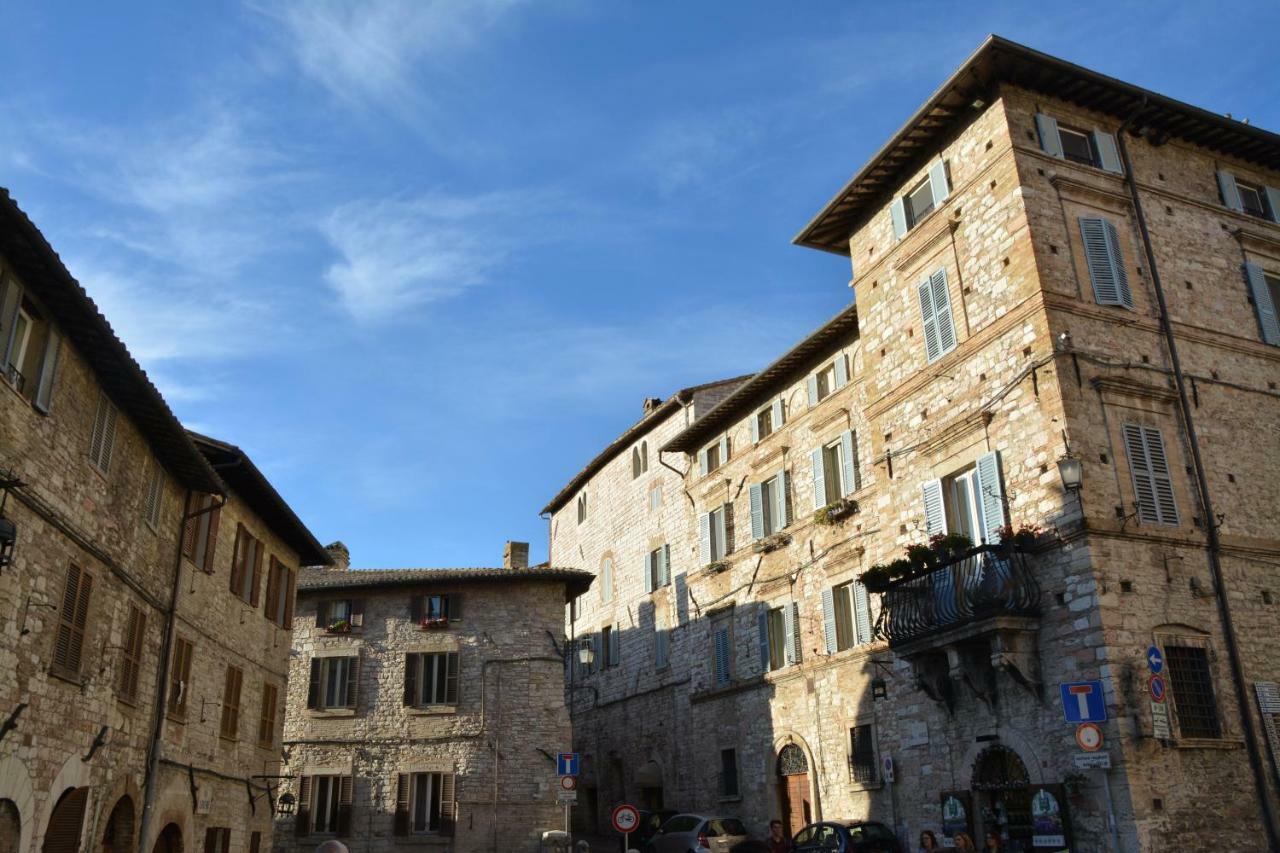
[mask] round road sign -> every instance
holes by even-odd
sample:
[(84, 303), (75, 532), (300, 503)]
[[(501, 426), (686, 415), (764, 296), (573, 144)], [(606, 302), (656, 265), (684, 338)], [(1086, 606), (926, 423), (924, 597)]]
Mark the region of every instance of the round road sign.
[(618, 833), (629, 834), (635, 830), (639, 823), (639, 811), (633, 806), (624, 804), (616, 807), (612, 813), (612, 825)]
[(1075, 736), (1076, 741), (1080, 748), (1087, 752), (1094, 752), (1101, 748), (1103, 743), (1103, 733), (1099, 726), (1093, 723), (1083, 723), (1078, 726)]
[(574, 790), (576, 787), (576, 777), (570, 776), (561, 777), (560, 783), (563, 790)]
[(1149, 680), (1149, 691), (1152, 701), (1159, 703), (1164, 702), (1167, 696), (1167, 690), (1165, 681), (1161, 675), (1152, 674)]

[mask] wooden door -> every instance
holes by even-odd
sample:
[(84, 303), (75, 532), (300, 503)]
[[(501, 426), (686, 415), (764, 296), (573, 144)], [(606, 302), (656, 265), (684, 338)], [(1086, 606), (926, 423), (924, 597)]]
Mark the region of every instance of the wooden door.
[(808, 773), (802, 773), (780, 777), (781, 811), (785, 834), (789, 838), (813, 820)]

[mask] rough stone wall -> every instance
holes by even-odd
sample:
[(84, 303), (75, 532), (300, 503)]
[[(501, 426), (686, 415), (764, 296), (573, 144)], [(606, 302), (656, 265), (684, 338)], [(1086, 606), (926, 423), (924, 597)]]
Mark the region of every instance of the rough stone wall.
[[(554, 798), (558, 785), (553, 756), (570, 748), (570, 723), (564, 701), (564, 587), (559, 582), (497, 582), (302, 591), (298, 602), (285, 731), (289, 791), (297, 795), (297, 776), (327, 772), (354, 776), (351, 837), (343, 839), (354, 852), (401, 849), (405, 843), (440, 851), (536, 850), (543, 830), (563, 828), (563, 811)], [(398, 837), (393, 834), (397, 774), (422, 771), (455, 773), (456, 829), (453, 838), (435, 835)], [(457, 706), (431, 713), (408, 708), (403, 703), (405, 654), (455, 650), (459, 656), (459, 692)], [(310, 660), (316, 656), (348, 654), (360, 656), (359, 692), (355, 711), (316, 711), (307, 709)], [(431, 592), (461, 597), (462, 615), (445, 629), (424, 630), (410, 621), (410, 595)], [(317, 625), (317, 602), (354, 598), (363, 600), (363, 625), (333, 636)], [(277, 822), (276, 850), (310, 851), (324, 839), (319, 835), (296, 836), (293, 817)]]
[[(146, 752), (153, 724), (158, 670), (180, 536), (185, 491), (171, 475), (164, 478), (159, 522), (154, 528), (145, 521), (145, 498), (156, 461), (144, 437), (123, 413), (118, 416), (110, 466), (104, 475), (87, 458), (100, 387), (88, 364), (66, 340), (61, 348), (49, 414), (39, 413), (6, 383), (0, 382), (0, 470), (10, 471), (26, 485), (6, 499), (4, 514), (18, 526), (18, 544), (0, 579), (0, 711), (6, 718), (24, 704), (14, 727), (0, 742), (0, 798), (13, 800), (21, 819), (23, 853), (40, 849), (49, 815), (59, 795), (69, 787), (89, 786), (83, 838), (100, 843), (109, 815), (123, 796), (130, 798), (135, 829), (141, 824)], [(207, 723), (187, 722), (185, 735), (166, 744), (166, 758), (239, 776), (273, 771), (279, 756), (273, 751), (254, 752), (263, 671), (282, 684), (289, 641), (262, 631), (260, 614), (236, 614), (226, 582), (237, 517), (245, 521), (283, 560), (296, 562), (293, 554), (273, 540), (234, 498), (223, 514), (214, 575), (203, 575), (184, 563), (179, 608), (185, 632), (195, 640), (193, 715), (205, 700)], [(194, 816), (185, 770), (178, 781), (166, 770), (158, 784), (173, 793), (166, 814), (182, 828), (188, 849), (202, 842), (204, 824), (234, 827), (232, 844), (247, 846), (247, 827), (271, 832), (260, 802), (258, 819), (250, 821), (243, 782), (220, 782), (202, 775), (198, 784), (213, 794), (211, 815)], [(79, 681), (52, 674), (50, 668), (67, 573), (73, 563), (93, 578)], [(226, 665), (231, 660), (245, 669), (240, 742), (234, 747), (216, 738)], [(118, 690), (130, 605), (143, 611), (146, 622), (136, 699), (125, 701)], [(85, 760), (104, 725), (106, 741)], [(277, 713), (276, 747), (284, 713)]]

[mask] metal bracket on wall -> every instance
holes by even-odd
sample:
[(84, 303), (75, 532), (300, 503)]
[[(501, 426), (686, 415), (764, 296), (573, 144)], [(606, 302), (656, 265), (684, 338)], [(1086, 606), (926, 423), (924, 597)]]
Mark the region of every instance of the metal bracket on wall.
[(87, 754), (81, 760), (87, 763), (91, 760), (101, 746), (103, 746), (106, 742), (109, 726), (103, 725), (100, 729)]
[(17, 720), (23, 711), (28, 707), (28, 703), (19, 703), (0, 727), (0, 740), (3, 740), (7, 733), (17, 727)]

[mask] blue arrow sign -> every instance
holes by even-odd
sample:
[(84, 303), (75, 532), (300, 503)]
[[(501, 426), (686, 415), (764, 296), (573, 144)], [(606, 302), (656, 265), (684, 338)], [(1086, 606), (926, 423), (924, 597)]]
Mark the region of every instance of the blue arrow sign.
[(579, 754), (575, 753), (560, 753), (557, 757), (557, 769), (558, 775), (565, 776), (575, 776), (579, 775)]
[(1153, 645), (1147, 649), (1146, 658), (1149, 669), (1153, 674), (1158, 674), (1162, 671), (1164, 664), (1164, 660), (1160, 649)]

